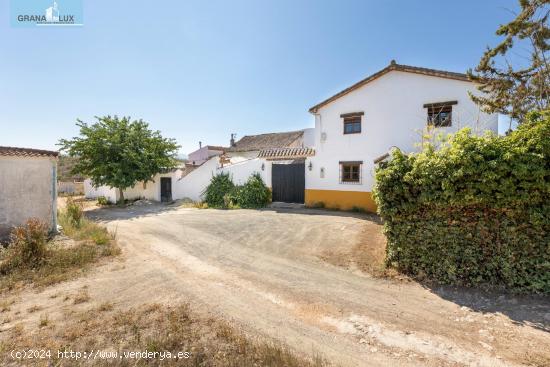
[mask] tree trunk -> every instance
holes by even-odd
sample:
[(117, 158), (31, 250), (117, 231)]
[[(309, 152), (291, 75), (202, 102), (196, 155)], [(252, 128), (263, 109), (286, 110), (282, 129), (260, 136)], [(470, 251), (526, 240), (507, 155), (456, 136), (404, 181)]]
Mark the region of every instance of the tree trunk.
[(119, 197), (120, 195), (119, 199), (118, 204), (124, 204), (124, 196), (123, 189), (119, 188), (118, 191), (119, 189)]

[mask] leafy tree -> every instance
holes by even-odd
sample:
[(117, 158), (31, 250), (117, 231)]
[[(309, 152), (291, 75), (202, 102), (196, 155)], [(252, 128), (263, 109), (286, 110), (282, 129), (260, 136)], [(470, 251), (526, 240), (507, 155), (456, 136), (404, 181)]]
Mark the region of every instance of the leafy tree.
[[(473, 101), (480, 105), (485, 112), (494, 113), (501, 113), (521, 122), (530, 110), (544, 110), (550, 108), (550, 83), (549, 48), (550, 30), (548, 23), (550, 9), (548, 0), (520, 0), (521, 11), (513, 21), (499, 27), (495, 34), (505, 37), (503, 41), (495, 47), (487, 49), (474, 71), (468, 70), (470, 78), (481, 85), (477, 88), (485, 94), (481, 96), (470, 95)], [(512, 60), (506, 55), (512, 55), (516, 62), (521, 61), (519, 65), (513, 66)], [(525, 55), (526, 50), (529, 54)]]
[(106, 185), (118, 189), (120, 196), (120, 202), (124, 201), (123, 190), (133, 186), (140, 181), (147, 182), (153, 180), (154, 175), (163, 171), (175, 168), (177, 164), (175, 155), (179, 147), (173, 139), (167, 139), (162, 137), (159, 131), (150, 130), (148, 124), (140, 119), (132, 121), (127, 116), (120, 119), (116, 116), (106, 116), (104, 117), (96, 117), (97, 121), (90, 125), (78, 120), (76, 125), (80, 127), (80, 136), (69, 140), (61, 139), (58, 144), (70, 157), (79, 157), (71, 172), (90, 177), (96, 186)]

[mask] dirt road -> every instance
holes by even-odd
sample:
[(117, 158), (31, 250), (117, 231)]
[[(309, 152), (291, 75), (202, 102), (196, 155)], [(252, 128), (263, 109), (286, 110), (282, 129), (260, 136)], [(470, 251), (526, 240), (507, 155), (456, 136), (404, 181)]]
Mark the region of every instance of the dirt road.
[[(550, 365), (550, 300), (540, 298), (524, 298), (445, 289), (427, 290), (416, 283), (372, 278), (366, 274), (337, 267), (323, 262), (319, 255), (328, 249), (352, 247), (361, 240), (366, 228), (380, 226), (360, 215), (308, 210), (275, 211), (174, 209), (167, 207), (150, 206), (93, 211), (91, 215), (106, 222), (116, 233), (124, 253), (123, 260), (100, 267), (84, 278), (62, 284), (63, 289), (76, 289), (88, 284), (91, 297), (98, 302), (109, 300), (123, 307), (149, 302), (174, 303), (187, 300), (195, 308), (233, 321), (249, 333), (275, 339), (304, 354), (321, 356), (338, 365), (347, 366), (493, 366)], [(41, 294), (29, 293), (22, 296), (26, 304), (31, 305), (59, 290), (54, 287)], [(45, 307), (54, 312), (56, 305), (54, 298)]]

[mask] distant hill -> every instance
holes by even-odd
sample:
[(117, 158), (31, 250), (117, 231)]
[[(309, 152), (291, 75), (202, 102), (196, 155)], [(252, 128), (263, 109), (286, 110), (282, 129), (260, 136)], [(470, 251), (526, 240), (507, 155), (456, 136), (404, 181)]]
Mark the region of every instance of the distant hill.
[(58, 158), (58, 181), (71, 181), (69, 182), (77, 181), (79, 182), (84, 181), (84, 177), (80, 175), (76, 175), (71, 173), (71, 171), (78, 160), (78, 157), (71, 157), (64, 155), (60, 155)]

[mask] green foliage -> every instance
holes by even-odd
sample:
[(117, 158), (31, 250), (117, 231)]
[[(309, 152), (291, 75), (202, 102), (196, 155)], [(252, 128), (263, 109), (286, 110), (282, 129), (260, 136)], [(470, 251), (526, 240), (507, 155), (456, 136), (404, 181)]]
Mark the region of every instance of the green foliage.
[(90, 177), (96, 186), (106, 185), (117, 188), (121, 196), (120, 200), (124, 203), (123, 190), (134, 186), (138, 181), (148, 182), (158, 173), (176, 167), (177, 163), (175, 156), (179, 147), (173, 139), (164, 139), (159, 132), (150, 130), (148, 124), (141, 120), (131, 121), (129, 117), (122, 118), (107, 116), (105, 117), (97, 117), (97, 122), (90, 125), (78, 120), (77, 124), (80, 128), (80, 136), (69, 140), (61, 139), (59, 143), (61, 150), (66, 151), (70, 157), (79, 157), (74, 163), (72, 173)]
[(0, 274), (5, 274), (15, 268), (23, 267), (34, 268), (42, 264), (47, 254), (48, 227), (45, 223), (35, 218), (30, 218), (24, 225), (14, 228), (10, 235), (10, 241), (7, 249), (3, 255), (0, 264)]
[(252, 174), (244, 185), (240, 186), (235, 186), (232, 181), (228, 173), (222, 173), (212, 177), (211, 182), (204, 192), (204, 200), (208, 207), (215, 208), (227, 208), (231, 209), (242, 208), (259, 208), (264, 207), (271, 202), (271, 191), (264, 183), (259, 173)]
[[(479, 85), (478, 89), (484, 93), (480, 95), (469, 94), (472, 100), (478, 104), (487, 112), (497, 112), (505, 114), (522, 121), (528, 112), (534, 109), (542, 110), (550, 108), (550, 68), (548, 51), (550, 50), (550, 28), (548, 24), (550, 9), (548, 0), (520, 0), (521, 10), (514, 20), (509, 23), (500, 26), (496, 34), (504, 38), (496, 47), (487, 49), (474, 72), (469, 70), (469, 77)], [(517, 65), (512, 65), (512, 59), (521, 60)], [(505, 56), (512, 53), (512, 58)]]
[(271, 202), (271, 191), (264, 183), (259, 173), (252, 174), (244, 185), (235, 187), (230, 197), (232, 204), (242, 208), (259, 208), (264, 207)]
[(71, 225), (78, 228), (81, 224), (83, 215), (83, 208), (81, 204), (75, 201), (70, 197), (68, 199), (67, 197), (66, 208), (66, 215), (68, 220), (70, 221)]
[(97, 199), (97, 201), (98, 205), (105, 206), (110, 204), (109, 200), (104, 196), (99, 196)]
[(204, 202), (211, 208), (227, 208), (227, 197), (224, 201), (224, 197), (232, 192), (235, 186), (230, 177), (228, 173), (221, 173), (212, 177), (210, 183), (206, 188), (202, 194), (204, 197)]
[(475, 137), (466, 129), (459, 131), (440, 149), (427, 149), (415, 155), (406, 155), (398, 150), (392, 151), (392, 160), (381, 165), (376, 171), (375, 199), (385, 223), (385, 233), (388, 239), (387, 262), (402, 271), (414, 275), (424, 275), (445, 283), (472, 285), (484, 283), (503, 285), (516, 290), (550, 293), (550, 112), (530, 113), (518, 130), (505, 137), (490, 135)]

